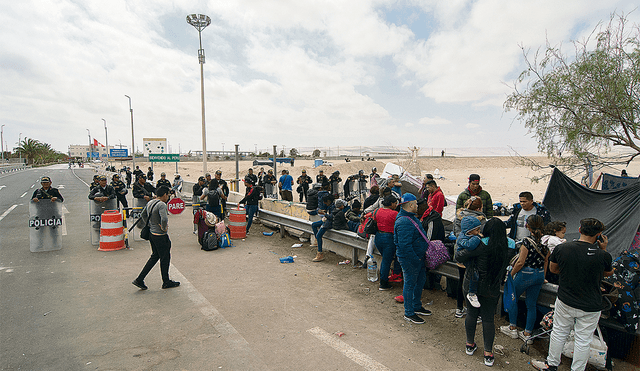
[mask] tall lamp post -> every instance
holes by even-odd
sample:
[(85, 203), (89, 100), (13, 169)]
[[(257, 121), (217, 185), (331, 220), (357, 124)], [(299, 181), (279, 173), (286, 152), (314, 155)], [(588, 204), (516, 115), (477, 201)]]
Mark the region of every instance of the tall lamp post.
[(108, 168), (110, 166), (109, 159), (109, 149), (108, 140), (107, 127), (107, 123), (105, 119), (102, 119), (104, 123), (105, 132), (106, 150), (107, 164)]
[[(19, 133), (19, 138), (18, 145), (19, 149), (21, 145), (21, 134), (23, 133)], [(22, 152), (20, 149), (19, 152), (20, 163), (22, 166), (22, 160), (21, 156)]]
[(3, 133), (3, 129), (5, 125), (6, 124), (4, 124), (0, 126), (0, 146), (2, 163), (4, 163), (4, 148)]
[(133, 111), (132, 107), (131, 98), (127, 95), (124, 96), (127, 97), (129, 101), (130, 112), (131, 120), (131, 133), (132, 139), (131, 146), (132, 162), (132, 166), (135, 170), (135, 157), (134, 136), (134, 130)]
[(198, 57), (200, 65), (201, 79), (201, 96), (202, 118), (202, 141), (203, 163), (203, 173), (207, 173), (207, 161), (206, 138), (205, 112), (204, 91), (204, 82), (203, 65), (205, 62), (205, 58), (204, 49), (202, 48), (201, 33), (203, 29), (210, 25), (211, 21), (209, 16), (202, 14), (191, 14), (186, 17), (187, 22), (198, 30), (199, 36), (199, 42), (200, 48), (198, 51)]
[(90, 130), (88, 129), (86, 129), (88, 133), (89, 143), (89, 150), (88, 161), (92, 161), (89, 159), (93, 158), (93, 148), (91, 140)]

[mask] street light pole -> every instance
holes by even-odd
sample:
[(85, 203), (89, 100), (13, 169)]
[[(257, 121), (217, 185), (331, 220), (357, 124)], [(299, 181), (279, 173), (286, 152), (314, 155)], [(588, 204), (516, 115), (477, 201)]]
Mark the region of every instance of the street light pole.
[(131, 102), (131, 98), (127, 95), (124, 96), (127, 97), (129, 101), (130, 110), (131, 122), (131, 133), (132, 138), (131, 146), (132, 162), (132, 166), (135, 170), (135, 157), (134, 136), (134, 128), (133, 111)]
[(4, 163), (4, 148), (3, 133), (3, 129), (5, 125), (6, 124), (4, 124), (0, 126), (0, 146), (2, 163)]
[(198, 57), (200, 65), (201, 79), (201, 97), (202, 119), (202, 141), (203, 163), (203, 173), (207, 173), (207, 163), (206, 136), (205, 112), (204, 89), (204, 79), (203, 66), (205, 62), (205, 57), (204, 50), (202, 47), (201, 34), (202, 30), (208, 26), (212, 22), (209, 16), (202, 14), (191, 14), (186, 17), (187, 22), (198, 30), (200, 47), (198, 51)]
[(108, 140), (107, 127), (107, 123), (105, 119), (101, 119), (104, 121), (105, 134), (106, 148), (107, 166), (109, 167), (110, 166), (109, 159), (109, 149)]
[[(19, 149), (21, 146), (21, 134), (23, 133), (19, 133), (19, 138), (18, 145)], [(20, 164), (22, 165), (22, 160), (21, 156), (22, 152), (20, 149), (19, 151)]]
[(89, 143), (89, 150), (88, 161), (90, 161), (90, 158), (93, 158), (93, 148), (91, 140), (90, 130), (88, 129), (86, 129), (88, 133)]

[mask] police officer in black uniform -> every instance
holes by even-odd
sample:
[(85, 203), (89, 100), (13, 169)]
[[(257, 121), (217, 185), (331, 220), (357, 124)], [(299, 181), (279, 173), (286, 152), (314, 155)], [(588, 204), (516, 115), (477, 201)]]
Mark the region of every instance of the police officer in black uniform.
[(117, 202), (119, 208), (121, 203), (123, 208), (128, 208), (128, 202), (126, 198), (126, 194), (128, 193), (127, 186), (120, 180), (120, 176), (117, 174), (113, 175), (111, 185), (114, 189), (116, 193)]
[(324, 175), (323, 170), (319, 170), (319, 172), (317, 176), (316, 177), (316, 183), (318, 183), (322, 185), (329, 182), (329, 179)]
[(227, 208), (226, 207), (226, 201), (230, 192), (226, 181), (221, 178), (222, 173), (220, 169), (215, 172), (215, 178), (210, 181), (209, 187), (209, 191), (214, 190), (220, 187), (222, 189), (221, 202), (223, 209), (223, 216), (226, 215)]
[(156, 190), (150, 183), (146, 182), (146, 177), (143, 173), (142, 175), (138, 176), (136, 183), (134, 183), (133, 188), (133, 198), (144, 199), (147, 201), (151, 200), (153, 198), (153, 194)]
[(137, 182), (137, 180), (139, 175), (144, 175), (144, 174), (142, 170), (140, 170), (139, 166), (136, 166), (136, 168), (133, 172), (133, 175)]
[(299, 198), (300, 202), (303, 202), (303, 198), (309, 200), (306, 198), (306, 194), (309, 188), (309, 186), (312, 182), (312, 178), (307, 175), (306, 170), (302, 169), (302, 175), (298, 177), (297, 182), (300, 186), (298, 188)]
[(148, 167), (147, 176), (149, 182), (153, 181), (154, 173), (151, 167)]
[(274, 175), (273, 174), (273, 170), (269, 169), (266, 175), (265, 175), (263, 179), (264, 187), (264, 191), (265, 197), (273, 197), (272, 194), (266, 194), (266, 189), (268, 188), (273, 192), (275, 189), (277, 181)]
[(203, 189), (205, 188), (206, 180), (204, 176), (200, 176), (198, 179), (198, 182), (194, 184), (192, 190), (193, 196), (197, 196), (199, 198), (203, 193)]
[(166, 173), (163, 172), (160, 174), (161, 178), (157, 181), (156, 188), (163, 186), (164, 186), (170, 189), (171, 189), (171, 185), (172, 186), (170, 181), (166, 179)]
[(92, 190), (99, 185), (99, 180), (98, 180), (100, 175), (98, 174), (96, 174), (93, 176), (93, 180), (91, 184), (89, 185), (90, 189), (91, 190)]
[(98, 186), (91, 189), (88, 198), (95, 201), (97, 203), (101, 203), (106, 201), (110, 199), (116, 199), (116, 193), (113, 187), (107, 184), (107, 179), (105, 175), (99, 175), (98, 178), (99, 183)]
[(132, 173), (130, 167), (127, 167), (125, 171), (126, 180), (127, 184), (127, 188), (131, 188), (132, 177)]
[(47, 176), (43, 176), (41, 179), (41, 183), (42, 187), (33, 192), (32, 201), (37, 202), (42, 199), (49, 199), (53, 202), (58, 201), (63, 202), (63, 198), (58, 189), (51, 187), (51, 179)]

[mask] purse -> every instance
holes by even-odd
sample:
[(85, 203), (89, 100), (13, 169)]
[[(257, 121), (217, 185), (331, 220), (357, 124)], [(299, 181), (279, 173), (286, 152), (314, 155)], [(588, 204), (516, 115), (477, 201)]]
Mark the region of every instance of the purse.
[(155, 207), (158, 201), (157, 202), (153, 204), (149, 212), (147, 220), (145, 226), (141, 229), (140, 233), (140, 237), (145, 240), (149, 240), (151, 232), (150, 231), (149, 221), (150, 219), (153, 208)]
[[(606, 370), (606, 360), (608, 348), (607, 344), (604, 342), (599, 324), (596, 329), (596, 330), (597, 337), (592, 335), (592, 340), (590, 344), (589, 357), (587, 363), (592, 365), (600, 370)], [(575, 343), (575, 336), (573, 331), (572, 331), (563, 347), (562, 354), (569, 358), (573, 358)]]
[(377, 222), (375, 219), (378, 209), (376, 209), (373, 213), (371, 217), (366, 221), (364, 228), (364, 232), (368, 235), (374, 235), (378, 232)]
[(428, 248), (425, 254), (425, 262), (428, 269), (433, 270), (435, 269), (450, 259), (448, 248), (439, 240), (430, 241), (423, 232), (419, 225), (411, 218), (407, 217), (417, 229), (423, 238), (428, 244)]

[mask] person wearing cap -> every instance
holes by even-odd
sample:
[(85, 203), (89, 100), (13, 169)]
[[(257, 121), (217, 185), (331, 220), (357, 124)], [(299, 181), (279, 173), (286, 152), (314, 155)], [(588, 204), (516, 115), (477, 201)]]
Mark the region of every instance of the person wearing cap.
[(210, 191), (220, 188), (222, 193), (220, 194), (221, 200), (221, 204), (223, 211), (222, 218), (226, 213), (226, 201), (228, 197), (230, 191), (226, 181), (221, 178), (222, 174), (222, 170), (216, 170), (214, 179), (211, 180), (208, 187)]
[(483, 190), (480, 184), (480, 176), (477, 174), (471, 174), (469, 177), (469, 185), (463, 192), (459, 194), (456, 204), (456, 210), (463, 208), (466, 201), (473, 196), (477, 196), (481, 199), (483, 206), (483, 212), (487, 218), (491, 218), (493, 215), (493, 203), (490, 195), (487, 191)]
[(346, 212), (350, 209), (345, 201), (341, 199), (337, 199), (334, 204), (335, 206), (335, 212), (333, 220), (333, 229), (338, 230), (349, 230), (346, 216)]
[(32, 198), (32, 202), (38, 202), (43, 199), (49, 199), (53, 202), (58, 201), (63, 202), (64, 200), (58, 189), (51, 187), (52, 182), (49, 176), (43, 176), (40, 180), (42, 187), (34, 191)]
[(140, 175), (144, 175), (143, 171), (138, 167), (140, 166), (136, 166), (136, 168), (133, 172), (133, 175), (136, 180), (137, 182), (137, 180)]
[(128, 192), (126, 185), (120, 180), (120, 176), (116, 173), (112, 178), (111, 186), (115, 190), (118, 206), (119, 209), (121, 203), (124, 209), (128, 207), (128, 202), (126, 198), (126, 195)]
[(205, 185), (203, 185), (207, 188), (209, 188), (210, 183), (212, 179), (212, 178), (210, 173), (206, 173), (205, 176)]
[(281, 176), (278, 182), (278, 186), (280, 189), (280, 193), (283, 201), (293, 201), (292, 189), (293, 185), (293, 178), (289, 174), (288, 170), (282, 170)]
[(307, 201), (308, 201), (308, 198), (307, 193), (309, 189), (309, 186), (312, 182), (312, 178), (307, 175), (306, 170), (303, 169), (302, 172), (301, 176), (299, 176), (296, 182), (299, 184), (298, 188), (299, 198), (300, 202), (303, 202), (303, 199)]
[(88, 196), (89, 200), (93, 200), (97, 203), (101, 203), (106, 201), (110, 199), (116, 199), (116, 193), (113, 187), (107, 184), (107, 179), (105, 175), (100, 175), (98, 178), (99, 183), (98, 186), (93, 188), (90, 192)]
[(262, 191), (260, 187), (255, 185), (253, 179), (245, 179), (246, 193), (244, 198), (237, 203), (240, 204), (245, 204), (245, 207), (247, 215), (247, 222), (246, 231), (248, 234), (251, 226), (254, 216), (258, 210), (258, 201), (263, 198), (261, 195)]
[[(275, 192), (274, 188), (277, 182), (272, 170), (270, 169), (269, 169), (263, 180), (265, 188), (264, 190), (265, 194), (265, 197), (270, 198), (277, 198), (277, 196), (275, 196)], [(267, 192), (271, 192), (269, 193), (267, 195)]]
[(329, 183), (329, 179), (324, 174), (323, 170), (321, 169), (316, 176), (316, 183), (323, 185), (326, 183)]
[[(254, 173), (252, 168), (249, 168), (248, 170), (248, 174), (243, 178), (246, 180), (248, 179), (252, 181), (252, 183), (254, 186), (258, 184), (258, 178)], [(246, 181), (245, 184), (246, 186)]]
[(126, 167), (125, 174), (127, 184), (127, 188), (131, 188), (132, 178), (132, 172), (130, 167)]
[(153, 169), (150, 167), (148, 167), (147, 176), (148, 181), (153, 181), (154, 175)]
[(150, 183), (146, 182), (146, 177), (143, 173), (142, 175), (138, 176), (137, 180), (134, 184), (132, 193), (134, 198), (143, 199), (147, 201), (151, 200), (156, 190)]
[(203, 192), (203, 190), (205, 187), (206, 180), (204, 176), (200, 176), (198, 179), (198, 182), (193, 185), (192, 192), (194, 197), (198, 197), (202, 196)]
[(89, 186), (90, 190), (91, 190), (98, 186), (99, 184), (99, 179), (100, 175), (99, 174), (95, 174), (93, 177), (92, 184), (91, 182)]
[(158, 188), (162, 186), (164, 186), (168, 188), (172, 188), (170, 187), (172, 186), (170, 181), (166, 179), (166, 174), (165, 172), (161, 172), (160, 176), (162, 177), (157, 181), (156, 186)]
[(396, 254), (402, 269), (404, 280), (403, 290), (404, 306), (404, 319), (417, 324), (422, 324), (426, 322), (419, 315), (426, 316), (433, 314), (423, 307), (421, 298), (423, 289), (426, 279), (426, 274), (425, 255), (428, 248), (428, 242), (425, 231), (416, 216), (418, 206), (416, 197), (410, 193), (405, 193), (402, 198), (401, 209), (396, 218), (394, 229), (394, 242), (396, 246)]

